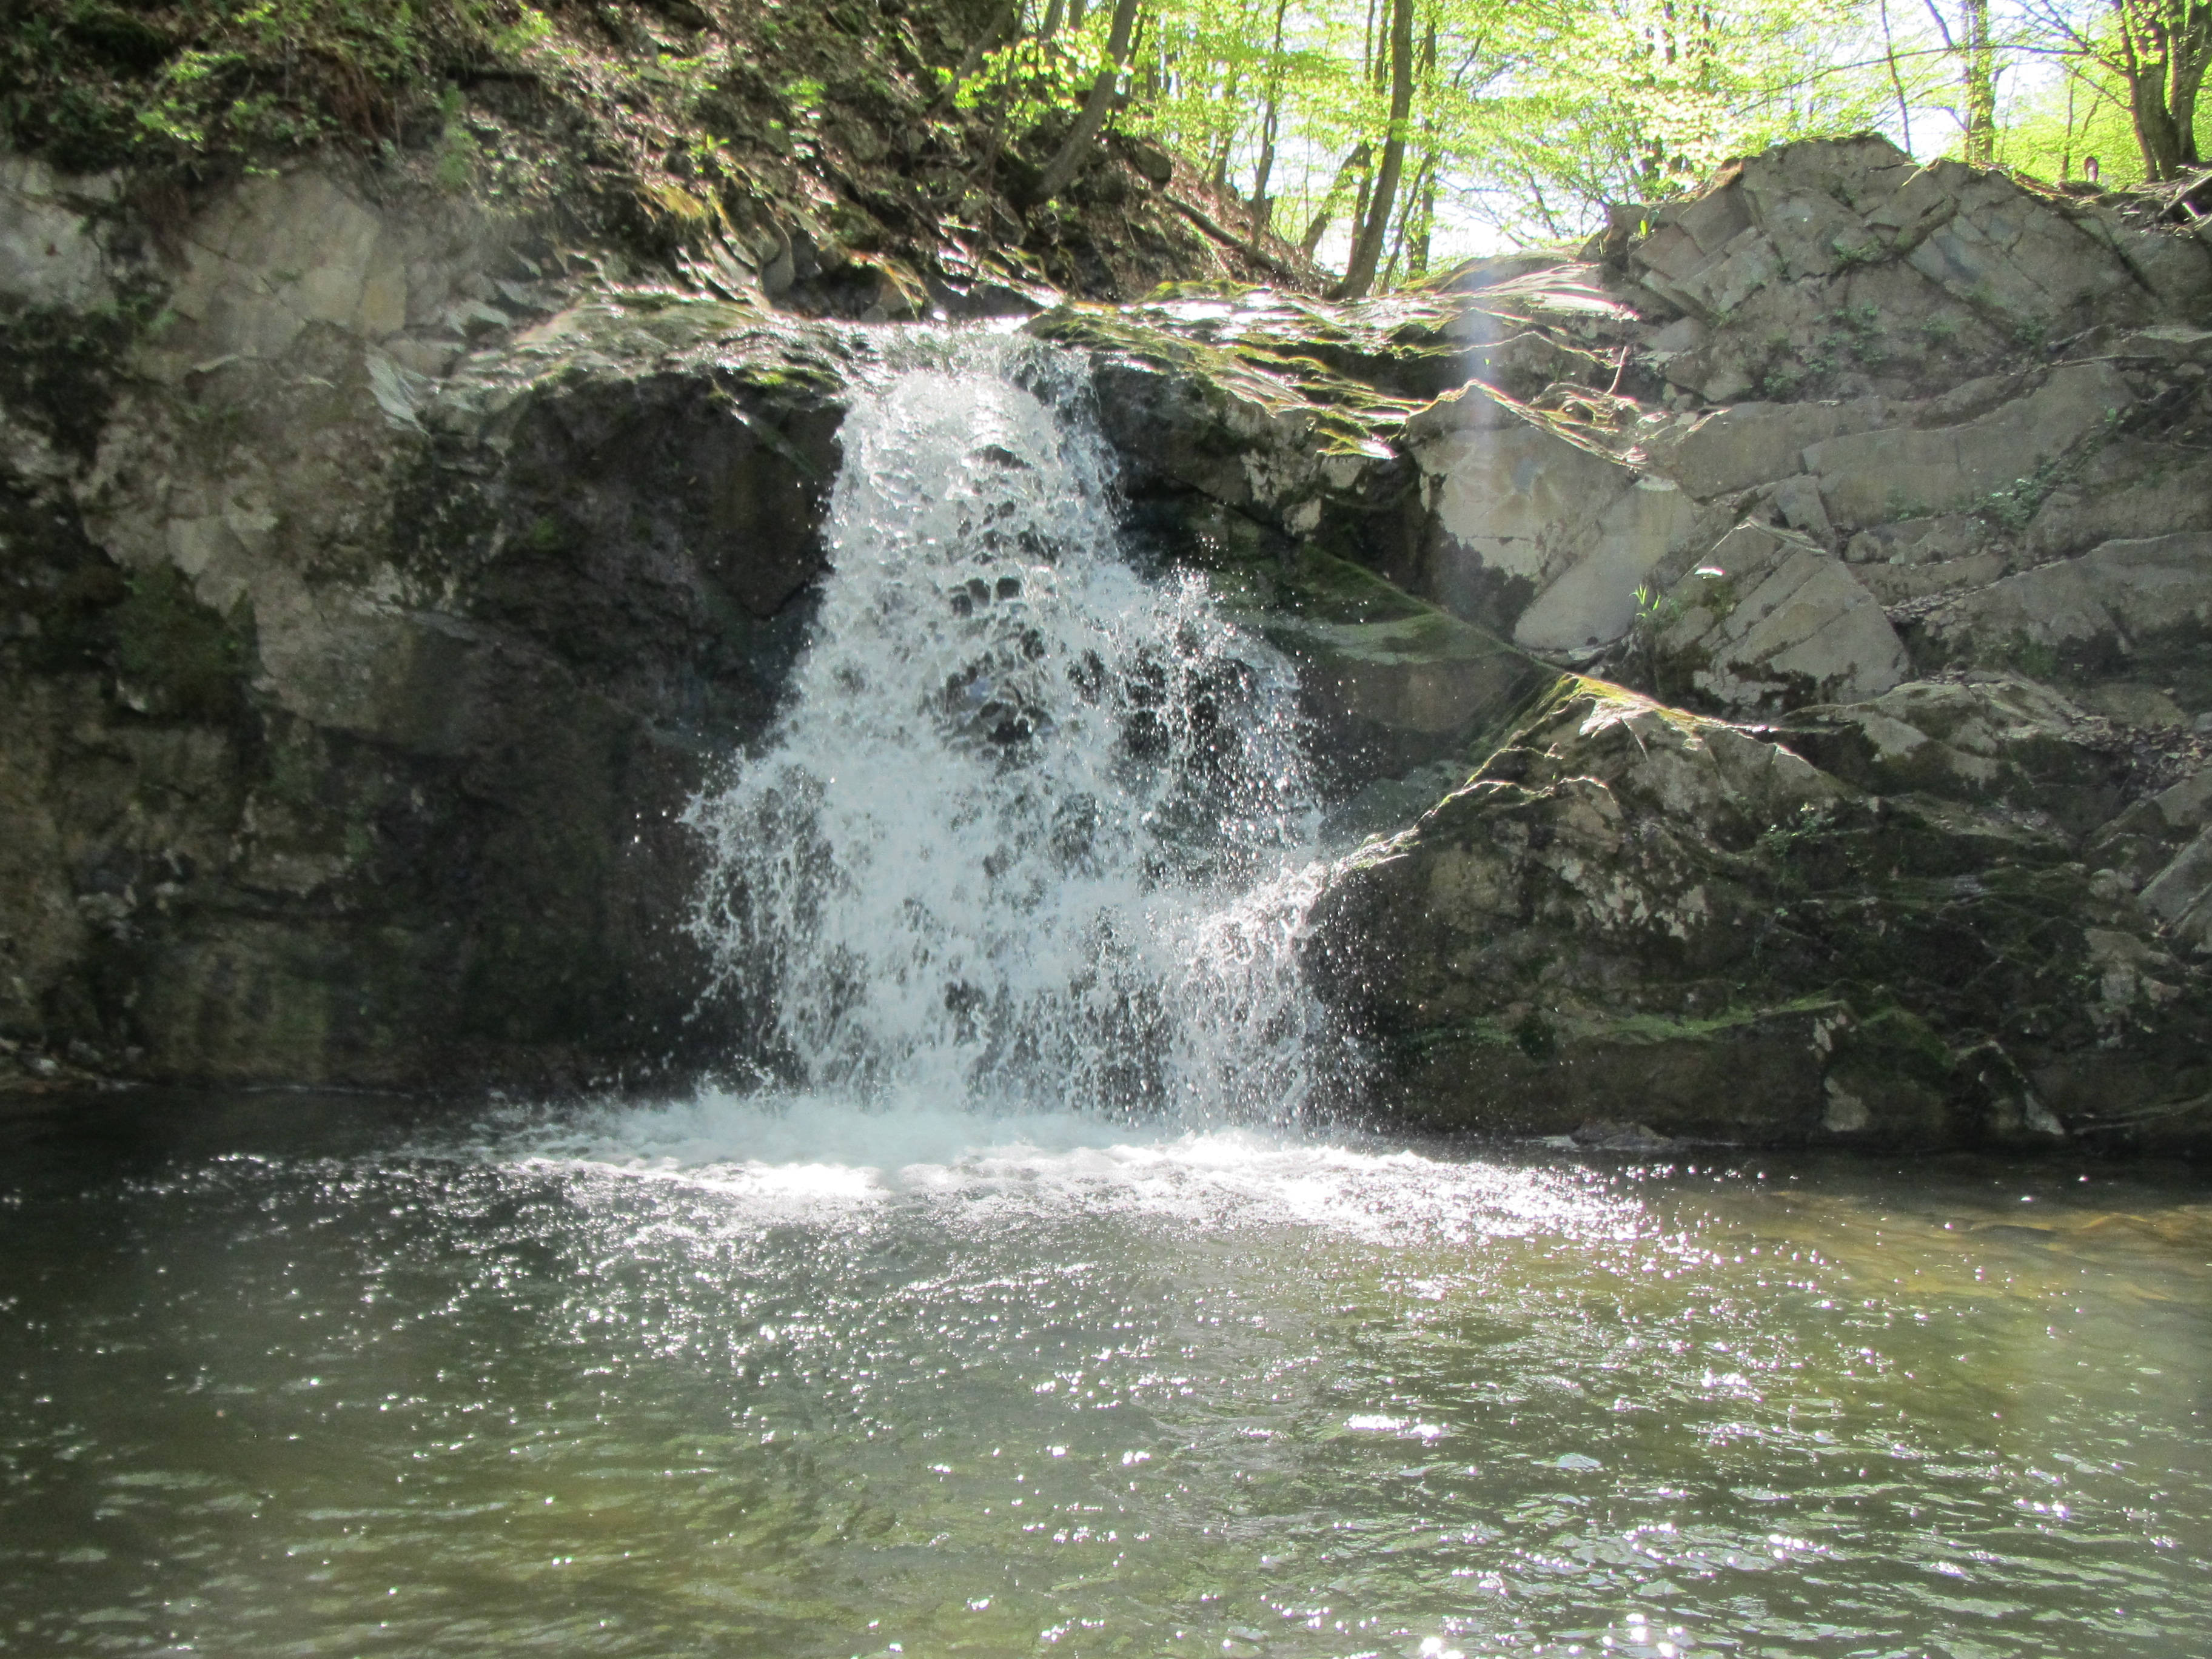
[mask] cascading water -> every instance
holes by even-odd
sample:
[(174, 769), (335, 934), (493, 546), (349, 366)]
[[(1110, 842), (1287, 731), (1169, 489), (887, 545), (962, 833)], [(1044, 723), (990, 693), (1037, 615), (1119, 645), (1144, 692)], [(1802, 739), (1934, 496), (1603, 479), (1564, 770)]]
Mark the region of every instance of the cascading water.
[(1309, 1054), (1320, 1023), (1297, 972), (1294, 932), (1315, 884), (1306, 851), (1316, 822), (1299, 747), (1294, 678), (1278, 654), (1222, 620), (1196, 576), (1147, 580), (1130, 566), (1114, 528), (1110, 456), (1086, 412), (1086, 387), (1075, 365), (1028, 343), (988, 336), (944, 343), (859, 400), (842, 428), (845, 461), (829, 520), (832, 574), (787, 709), (762, 753), (691, 813), (713, 855), (694, 927), (750, 1012), (750, 1048), (790, 1084), (840, 1099), (1168, 1113), (1187, 1121), (1278, 1119), (1296, 1113), (1315, 1087)]

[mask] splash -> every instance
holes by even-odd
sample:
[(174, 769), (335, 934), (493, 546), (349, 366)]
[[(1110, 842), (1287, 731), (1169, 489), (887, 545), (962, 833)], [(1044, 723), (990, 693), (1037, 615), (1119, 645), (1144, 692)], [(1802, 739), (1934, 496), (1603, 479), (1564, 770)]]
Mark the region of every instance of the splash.
[(1088, 387), (1075, 364), (1028, 343), (983, 336), (891, 374), (851, 410), (828, 528), (832, 574), (786, 710), (762, 751), (690, 814), (709, 846), (711, 868), (692, 925), (747, 1012), (746, 1046), (782, 1081), (815, 1097), (1011, 1111), (1059, 1108), (1192, 1122), (1291, 1119), (1314, 1097), (1322, 1021), (1297, 972), (1297, 933), (1315, 887), (1309, 849), (1316, 825), (1288, 664), (1223, 619), (1195, 574), (1148, 577), (1133, 568), (1115, 532), (1111, 457), (1088, 413)]

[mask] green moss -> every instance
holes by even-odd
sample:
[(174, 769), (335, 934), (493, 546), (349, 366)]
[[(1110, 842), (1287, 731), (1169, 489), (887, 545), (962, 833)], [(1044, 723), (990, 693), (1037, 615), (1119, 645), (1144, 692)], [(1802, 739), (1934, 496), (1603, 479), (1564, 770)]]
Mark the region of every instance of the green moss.
[(88, 0), (21, 0), (0, 52), (0, 116), (12, 147), (49, 154), (64, 167), (83, 172), (126, 164), (201, 167), (211, 161), (263, 161), (340, 138), (371, 146), (391, 137), (403, 106), (441, 87), (447, 65), (494, 60), (503, 30), (495, 6), (475, 0), (216, 0), (200, 5), (127, 9)]
[(128, 577), (126, 594), (114, 613), (116, 669), (128, 689), (147, 698), (150, 713), (211, 721), (227, 720), (240, 710), (254, 653), (245, 617), (229, 622), (196, 599), (181, 574), (167, 565)]
[(1747, 1004), (1730, 1006), (1708, 1017), (1635, 1012), (1615, 1016), (1562, 1015), (1553, 1018), (1534, 1011), (1510, 1023), (1498, 1018), (1476, 1018), (1424, 1028), (1405, 1039), (1406, 1048), (1415, 1054), (1450, 1048), (1511, 1049), (1540, 1061), (1593, 1047), (1646, 1047), (1719, 1042), (1767, 1021), (1807, 1016), (1847, 1014), (1847, 1006), (1830, 994), (1814, 994), (1770, 1005)]
[(1881, 1078), (1939, 1091), (1947, 1088), (1954, 1060), (1949, 1048), (1924, 1019), (1899, 1006), (1888, 1006), (1850, 1025), (1838, 1038), (1832, 1070), (1844, 1078)]
[(40, 425), (62, 447), (89, 458), (96, 444), (126, 355), (137, 342), (167, 322), (157, 288), (142, 288), (82, 310), (38, 305), (0, 311), (0, 402)]
[[(1388, 458), (1388, 441), (1434, 393), (1423, 388), (1401, 397), (1384, 388), (1398, 382), (1424, 380), (1417, 364), (1430, 355), (1430, 347), (1401, 345), (1386, 335), (1348, 326), (1340, 313), (1268, 293), (1249, 310), (1240, 310), (1227, 343), (1214, 343), (1211, 331), (1174, 309), (1200, 302), (1182, 299), (1146, 307), (1063, 307), (1030, 322), (1027, 331), (1054, 343), (1187, 376), (1225, 417), (1231, 398), (1257, 407), (1271, 416), (1303, 417), (1310, 426), (1310, 447), (1318, 454)], [(1224, 421), (1220, 435), (1224, 452), (1240, 452), (1245, 441), (1231, 435)], [(1446, 313), (1439, 307), (1435, 321), (1439, 339)], [(1208, 294), (1212, 304), (1236, 303)]]
[[(1315, 549), (1305, 549), (1279, 580), (1278, 605), (1292, 615), (1329, 623), (1362, 624), (1412, 622), (1425, 624), (1450, 624), (1456, 619), (1403, 591), (1368, 568)], [(1473, 634), (1466, 623), (1456, 626)]]
[(309, 807), (318, 799), (327, 761), (312, 728), (303, 723), (287, 721), (282, 732), (273, 732), (266, 751), (265, 787), (274, 798), (295, 807)]

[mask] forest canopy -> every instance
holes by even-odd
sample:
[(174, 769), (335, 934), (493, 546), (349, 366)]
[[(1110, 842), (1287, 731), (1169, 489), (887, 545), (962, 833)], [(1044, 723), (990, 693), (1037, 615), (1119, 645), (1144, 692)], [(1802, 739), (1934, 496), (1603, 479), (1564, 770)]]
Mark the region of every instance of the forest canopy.
[(1881, 130), (1916, 156), (2003, 164), (2059, 185), (2176, 180), (2199, 166), (2195, 104), (2212, 51), (2212, 0), (23, 0), (0, 46), (0, 124), (9, 143), (85, 168), (125, 163), (204, 176), (210, 166), (257, 165), (322, 143), (436, 152), (438, 176), (459, 185), (500, 171), (491, 136), (471, 136), (465, 105), (488, 85), (538, 86), (558, 104), (536, 176), (599, 176), (621, 151), (653, 198), (745, 172), (749, 147), (802, 160), (826, 110), (824, 66), (844, 62), (855, 85), (894, 74), (915, 89), (885, 167), (927, 152), (933, 172), (908, 192), (964, 213), (979, 177), (1030, 216), (1058, 200), (1113, 136), (1170, 151), (1212, 187), (1206, 234), (1245, 246), (1261, 269), (1301, 254), (1353, 295), (1404, 283), (1465, 253), (1587, 236), (1614, 207), (1660, 201), (1693, 187), (1725, 159), (1795, 137)]
[[(1124, 121), (1199, 161), (1251, 219), (1308, 250), (1334, 249), (1353, 290), (1419, 275), (1446, 251), (1587, 234), (1612, 204), (1656, 201), (1691, 187), (1722, 161), (1791, 137), (1881, 129), (1917, 155), (2004, 163), (2055, 182), (2100, 177), (2106, 185), (2173, 178), (2198, 164), (2194, 104), (2212, 48), (2212, 4), (2184, 0), (1759, 0), (1701, 5), (1668, 0), (1024, 0), (1009, 9), (1008, 36), (964, 98), (1050, 100), (1121, 56), (1127, 66)], [(1134, 20), (1125, 53), (1112, 51), (1124, 13)]]

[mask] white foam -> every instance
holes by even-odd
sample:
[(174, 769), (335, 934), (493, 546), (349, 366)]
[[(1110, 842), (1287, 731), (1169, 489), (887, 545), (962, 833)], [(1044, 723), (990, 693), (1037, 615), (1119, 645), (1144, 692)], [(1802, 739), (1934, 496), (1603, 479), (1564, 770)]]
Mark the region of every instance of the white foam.
[(807, 1091), (1022, 1109), (1038, 1100), (1218, 1121), (1294, 1116), (1316, 1086), (1308, 1044), (1319, 1021), (1297, 972), (1297, 928), (1316, 890), (1310, 842), (1317, 823), (1297, 740), (1295, 676), (1277, 653), (1224, 622), (1195, 575), (1146, 580), (1128, 566), (1114, 530), (1111, 457), (1091, 422), (1077, 368), (1027, 343), (977, 338), (963, 365), (913, 368), (856, 403), (841, 433), (845, 455), (828, 526), (833, 568), (788, 706), (763, 751), (690, 812), (713, 866), (694, 927), (753, 1023), (744, 1042)]
[(690, 1101), (603, 1111), (574, 1125), (509, 1139), (501, 1156), (587, 1177), (665, 1182), (713, 1200), (735, 1224), (769, 1217), (841, 1223), (896, 1206), (939, 1206), (965, 1226), (1018, 1224), (1110, 1215), (1215, 1231), (1285, 1227), (1382, 1245), (1548, 1234), (1630, 1238), (1643, 1231), (1643, 1211), (1577, 1172), (1434, 1157), (1408, 1149), (1370, 1147), (1284, 1127), (1135, 1127), (1067, 1110), (992, 1115), (911, 1101), (882, 1104), (836, 1097), (741, 1097), (709, 1091)]

